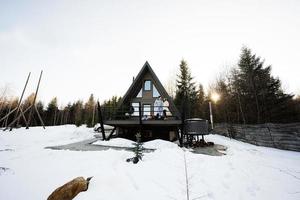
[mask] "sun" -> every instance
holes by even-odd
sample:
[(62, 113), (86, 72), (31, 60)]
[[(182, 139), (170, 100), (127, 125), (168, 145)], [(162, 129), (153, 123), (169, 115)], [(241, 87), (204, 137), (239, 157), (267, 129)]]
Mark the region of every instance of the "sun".
[(215, 104), (218, 100), (219, 102), (220, 97), (221, 96), (217, 93), (212, 93), (211, 95), (211, 99)]

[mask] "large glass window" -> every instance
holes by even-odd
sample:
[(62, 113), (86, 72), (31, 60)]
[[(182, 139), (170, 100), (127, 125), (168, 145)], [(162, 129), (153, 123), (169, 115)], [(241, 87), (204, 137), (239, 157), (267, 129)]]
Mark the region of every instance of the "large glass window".
[(157, 97), (161, 96), (156, 88), (154, 84), (153, 85), (153, 97)]
[(151, 112), (151, 105), (149, 104), (144, 104), (143, 107), (143, 115), (146, 116), (150, 116)]
[(137, 96), (135, 97), (140, 98), (142, 97), (142, 88), (141, 88)]
[(133, 106), (134, 112), (133, 111), (132, 116), (139, 116), (139, 103), (132, 103), (132, 108)]
[(150, 91), (151, 89), (151, 80), (146, 80), (144, 83), (144, 90), (146, 91)]

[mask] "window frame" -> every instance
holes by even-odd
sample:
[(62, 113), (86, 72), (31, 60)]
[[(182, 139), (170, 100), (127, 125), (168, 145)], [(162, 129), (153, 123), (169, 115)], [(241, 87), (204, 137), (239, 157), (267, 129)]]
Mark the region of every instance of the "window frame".
[(133, 105), (134, 111), (131, 116), (139, 116), (139, 103), (137, 102), (132, 102), (131, 105), (132, 107)]
[[(144, 116), (148, 115), (146, 116), (151, 116), (151, 106), (153, 106), (149, 103), (146, 103), (142, 105), (142, 115)], [(145, 112), (145, 106), (149, 106), (149, 111), (146, 111), (148, 113), (149, 112), (149, 114), (146, 114)]]
[[(152, 91), (152, 84), (153, 84), (151, 79), (146, 79), (145, 81), (144, 79), (143, 87), (143, 91), (148, 91), (146, 92)], [(150, 89), (148, 90), (145, 89), (145, 85), (147, 84), (144, 84), (148, 81), (150, 81)]]
[[(143, 96), (143, 86), (139, 91), (137, 95), (136, 94), (136, 98), (142, 98)], [(141, 93), (141, 96), (138, 95)]]
[[(161, 95), (157, 89), (157, 88), (153, 83), (152, 85), (152, 96), (153, 98), (157, 98), (157, 97), (161, 96)], [(158, 96), (154, 96), (154, 87), (157, 92)]]

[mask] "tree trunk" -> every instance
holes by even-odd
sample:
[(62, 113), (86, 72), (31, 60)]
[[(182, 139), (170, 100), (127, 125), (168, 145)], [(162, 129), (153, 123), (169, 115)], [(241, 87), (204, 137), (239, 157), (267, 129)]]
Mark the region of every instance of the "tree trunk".
[(239, 107), (241, 114), (243, 122), (243, 124), (246, 124), (245, 116), (242, 108), (240, 96), (239, 92), (237, 92), (238, 100)]

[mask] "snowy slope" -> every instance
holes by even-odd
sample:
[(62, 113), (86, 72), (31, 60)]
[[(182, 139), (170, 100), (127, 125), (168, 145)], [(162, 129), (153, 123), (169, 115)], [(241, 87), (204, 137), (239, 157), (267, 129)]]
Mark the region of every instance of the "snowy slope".
[(227, 156), (215, 157), (191, 153), (187, 150), (183, 151), (174, 144), (165, 141), (157, 140), (145, 143), (145, 147), (158, 149), (154, 152), (145, 154), (143, 161), (136, 165), (125, 162), (126, 158), (133, 157), (131, 152), (114, 150), (100, 151), (72, 151), (43, 149), (47, 146), (66, 144), (92, 138), (94, 134), (92, 130), (82, 127), (68, 126), (47, 127), (46, 131), (39, 127), (27, 130), (19, 129), (12, 132), (0, 132), (0, 167), (10, 168), (6, 171), (0, 170), (0, 200), (37, 200), (46, 199), (51, 192), (59, 186), (78, 176), (94, 176), (87, 192), (80, 193), (75, 200), (104, 200), (139, 199), (154, 200), (175, 199), (182, 200), (186, 199), (186, 185), (184, 163), (184, 153), (186, 157), (190, 199), (247, 199), (300, 199), (300, 153), (269, 148), (259, 147), (215, 135), (209, 135), (206, 139), (228, 147)]

